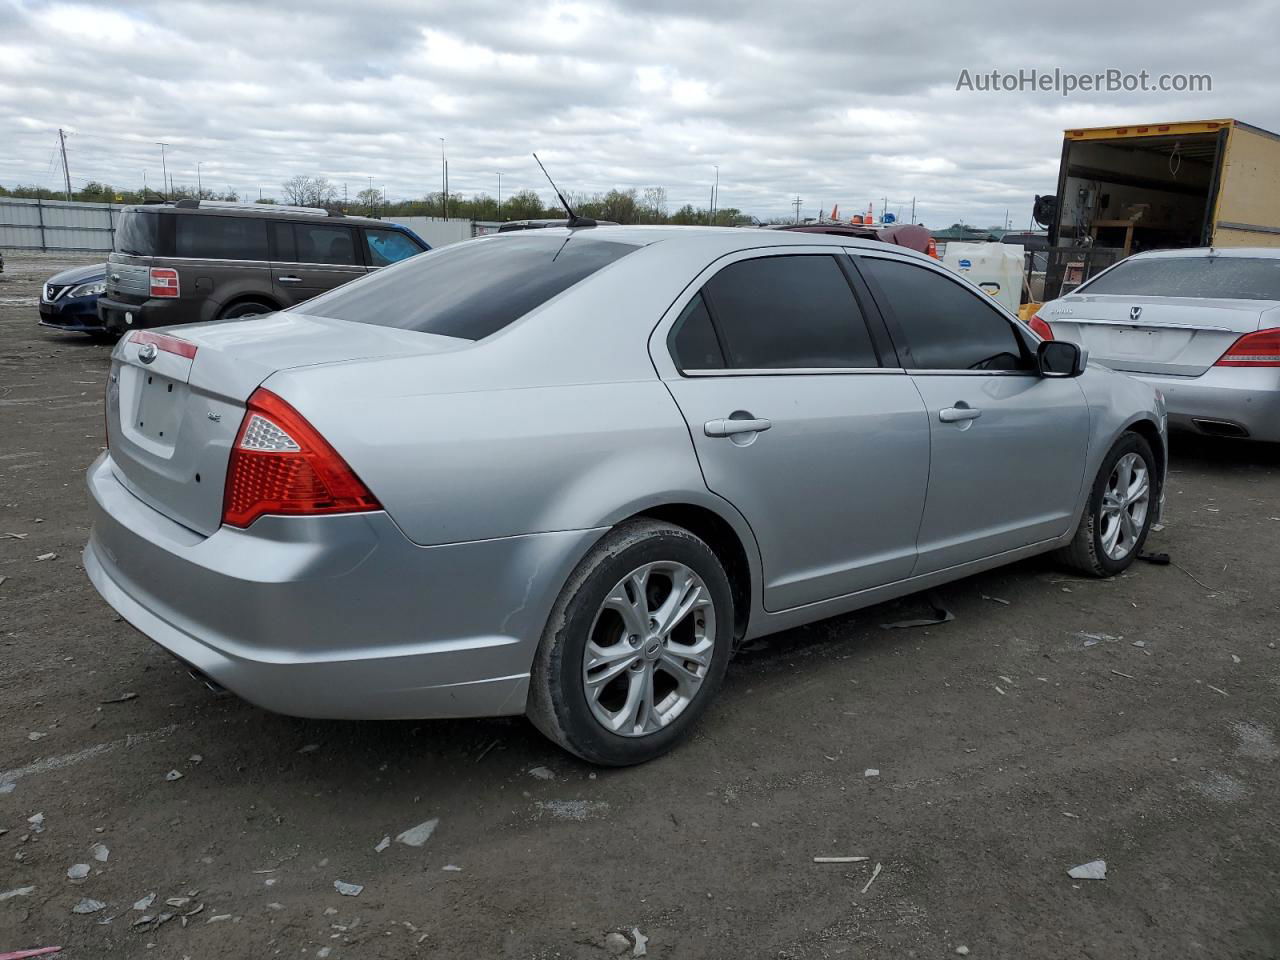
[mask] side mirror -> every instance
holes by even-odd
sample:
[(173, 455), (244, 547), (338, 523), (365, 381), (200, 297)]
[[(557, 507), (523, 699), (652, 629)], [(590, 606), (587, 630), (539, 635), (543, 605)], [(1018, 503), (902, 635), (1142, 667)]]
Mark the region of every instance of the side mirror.
[(1087, 354), (1076, 344), (1061, 340), (1048, 340), (1040, 343), (1037, 352), (1038, 371), (1042, 377), (1051, 378), (1077, 377), (1083, 373), (1087, 360)]

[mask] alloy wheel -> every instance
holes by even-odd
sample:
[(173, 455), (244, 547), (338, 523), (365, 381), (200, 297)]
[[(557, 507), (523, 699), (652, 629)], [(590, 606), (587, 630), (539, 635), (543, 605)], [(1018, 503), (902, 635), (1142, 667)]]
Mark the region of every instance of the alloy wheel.
[(1103, 550), (1111, 560), (1123, 560), (1134, 550), (1145, 525), (1151, 494), (1149, 469), (1140, 454), (1130, 452), (1121, 457), (1115, 464), (1104, 489), (1102, 498), (1100, 539)]
[(715, 646), (716, 628), (715, 609), (709, 588), (693, 569), (680, 562), (660, 561), (642, 565), (624, 577), (609, 592), (595, 615), (584, 653), (582, 677), (586, 700), (595, 719), (606, 729), (621, 736), (640, 737), (658, 731), (678, 718), (696, 697), (709, 670)]

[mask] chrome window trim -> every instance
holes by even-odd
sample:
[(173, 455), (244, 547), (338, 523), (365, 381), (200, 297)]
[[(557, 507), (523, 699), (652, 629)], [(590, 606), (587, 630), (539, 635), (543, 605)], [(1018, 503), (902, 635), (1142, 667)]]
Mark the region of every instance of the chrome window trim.
[(705, 370), (693, 369), (681, 371), (681, 376), (688, 378), (709, 377), (759, 376), (805, 376), (828, 375), (905, 375), (908, 371), (902, 368), (884, 367), (858, 368), (832, 367), (819, 367), (815, 368), (777, 368), (709, 369)]
[(213, 264), (228, 263), (237, 264), (245, 266), (282, 267), (333, 268), (347, 268), (359, 270), (364, 270), (365, 266), (361, 264), (316, 263), (281, 260), (277, 261), (261, 261), (255, 260), (157, 256), (153, 256), (145, 258), (151, 260), (178, 261), (194, 264), (215, 263)]
[(907, 373), (913, 376), (950, 376), (1021, 377), (1040, 379), (1042, 375), (1038, 371), (1026, 370), (980, 370), (958, 369), (907, 369)]

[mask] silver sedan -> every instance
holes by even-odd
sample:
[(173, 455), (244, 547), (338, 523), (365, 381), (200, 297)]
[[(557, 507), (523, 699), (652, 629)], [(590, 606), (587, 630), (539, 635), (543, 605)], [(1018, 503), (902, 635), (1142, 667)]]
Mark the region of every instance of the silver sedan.
[(598, 764), (627, 765), (657, 756), (685, 735), (712, 699), (741, 641), (856, 609), (1049, 550), (1090, 575), (1114, 575), (1133, 561), (1162, 505), (1166, 460), (1164, 401), (1152, 387), (1089, 363), (1076, 345), (1041, 340), (980, 292), (924, 256), (875, 242), (772, 231), (583, 226), (486, 237), (419, 256), (286, 311), (254, 319), (132, 333), (114, 351), (107, 394), (108, 450), (87, 471), (96, 516), (84, 567), (108, 604), (201, 677), (270, 710), (310, 717), (412, 718), (524, 714), (565, 749)]
[(1031, 325), (1041, 334), (1078, 343), (1100, 362), (1150, 383), (1165, 395), (1171, 425), (1208, 435), (1280, 442), (1280, 248), (1204, 248), (1151, 252), (1130, 257), (1107, 269), (1068, 295), (1044, 305)]

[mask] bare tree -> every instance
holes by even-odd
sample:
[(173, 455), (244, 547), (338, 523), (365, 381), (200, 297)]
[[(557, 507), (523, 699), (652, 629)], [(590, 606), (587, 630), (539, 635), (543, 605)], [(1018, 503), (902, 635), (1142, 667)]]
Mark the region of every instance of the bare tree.
[(281, 185), (286, 204), (321, 207), (332, 204), (336, 199), (336, 186), (324, 177), (311, 177), (303, 175), (295, 175)]
[(665, 222), (667, 218), (667, 192), (663, 186), (645, 187), (642, 194), (641, 209), (644, 216), (649, 222), (660, 223)]

